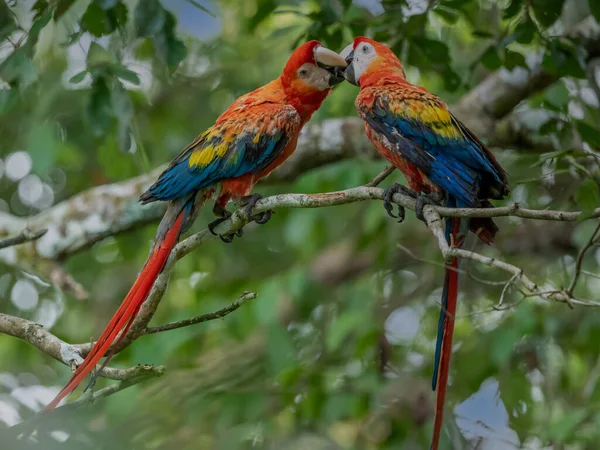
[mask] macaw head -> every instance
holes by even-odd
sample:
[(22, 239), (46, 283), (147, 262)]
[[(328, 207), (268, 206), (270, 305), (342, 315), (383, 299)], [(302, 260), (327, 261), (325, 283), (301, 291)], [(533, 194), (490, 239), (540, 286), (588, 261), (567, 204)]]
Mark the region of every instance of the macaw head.
[(353, 43), (347, 46), (339, 55), (349, 64), (347, 68), (344, 72), (344, 76), (348, 82), (358, 86), (364, 86), (373, 80), (391, 76), (400, 77), (405, 79), (405, 73), (402, 65), (398, 57), (385, 45), (363, 36), (354, 39)]
[(343, 71), (348, 65), (342, 57), (335, 52), (326, 48), (318, 41), (313, 40), (303, 44), (294, 51), (283, 69), (282, 78), (285, 87), (299, 94), (311, 94), (319, 92), (327, 92), (332, 86), (341, 82), (344, 80)]

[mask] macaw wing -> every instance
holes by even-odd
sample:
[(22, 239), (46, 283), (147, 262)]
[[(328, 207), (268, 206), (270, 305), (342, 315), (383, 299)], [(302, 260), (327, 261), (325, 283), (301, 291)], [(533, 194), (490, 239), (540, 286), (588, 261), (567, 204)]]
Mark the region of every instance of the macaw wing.
[(476, 204), (482, 179), (492, 178), (495, 183), (502, 183), (501, 175), (489, 157), (487, 151), (478, 140), (471, 139), (471, 135), (464, 132), (460, 123), (450, 113), (444, 104), (432, 96), (406, 96), (379, 90), (370, 106), (360, 105), (359, 112), (370, 127), (389, 142), (391, 151), (397, 152), (409, 162), (421, 170), (429, 179), (458, 200), (464, 206)]
[(207, 187), (225, 179), (238, 177), (250, 173), (258, 173), (270, 165), (282, 152), (291, 138), (300, 131), (301, 123), (300, 116), (292, 106), (267, 102), (238, 105), (220, 117), (216, 124), (198, 137), (174, 159), (141, 199), (144, 203), (157, 200), (166, 201), (184, 197), (197, 190)]

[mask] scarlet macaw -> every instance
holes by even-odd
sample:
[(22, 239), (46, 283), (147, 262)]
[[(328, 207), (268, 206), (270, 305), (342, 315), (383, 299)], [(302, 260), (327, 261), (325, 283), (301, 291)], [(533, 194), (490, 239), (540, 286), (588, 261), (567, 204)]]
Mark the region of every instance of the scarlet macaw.
[[(381, 155), (403, 172), (411, 190), (397, 184), (391, 186), (384, 192), (384, 205), (390, 216), (395, 217), (391, 200), (395, 192), (403, 192), (415, 197), (417, 201), (417, 217), (423, 218), (424, 204), (442, 202), (449, 207), (491, 207), (488, 198), (501, 199), (509, 193), (506, 173), (482, 142), (459, 121), (439, 98), (421, 87), (408, 82), (401, 62), (388, 47), (365, 37), (358, 37), (341, 54), (349, 64), (345, 72), (345, 79), (361, 88), (354, 104), (365, 123), (367, 136)], [(451, 352), (458, 287), (458, 258), (454, 258), (446, 268), (435, 355), (432, 388), (437, 391), (436, 412), (431, 449), (437, 450), (440, 436)], [(498, 228), (491, 219), (470, 219), (448, 218), (446, 222), (446, 237), (450, 245), (461, 247), (469, 227), (483, 242), (492, 243)], [(399, 216), (402, 221), (405, 211), (401, 208)]]
[[(232, 215), (225, 208), (230, 199), (240, 200), (249, 215), (260, 195), (249, 195), (254, 185), (286, 160), (295, 149), (300, 131), (331, 91), (331, 87), (344, 80), (338, 72), (348, 64), (338, 54), (324, 47), (317, 41), (313, 40), (302, 45), (293, 52), (279, 77), (266, 85), (240, 97), (217, 119), (215, 124), (199, 136), (175, 158), (149, 189), (141, 195), (140, 200), (144, 204), (156, 201), (168, 201), (168, 208), (159, 226), (149, 258), (123, 302), (85, 359), (56, 397), (46, 406), (45, 410), (53, 409), (65, 397), (72, 392), (114, 343), (112, 350), (107, 356), (104, 365), (110, 360), (120, 340), (127, 332), (182, 233), (189, 227), (202, 204), (218, 190), (213, 212), (220, 218), (209, 225), (209, 230)], [(270, 211), (253, 218), (261, 224), (270, 218)], [(227, 243), (232, 238), (224, 237)]]

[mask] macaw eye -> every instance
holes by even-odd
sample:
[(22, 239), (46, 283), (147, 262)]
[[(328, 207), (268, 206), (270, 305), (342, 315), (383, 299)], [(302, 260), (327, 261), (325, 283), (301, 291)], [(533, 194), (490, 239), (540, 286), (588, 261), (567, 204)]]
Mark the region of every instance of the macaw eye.
[(366, 44), (362, 46), (362, 49), (361, 49), (364, 54), (366, 54), (370, 52), (370, 47)]
[(299, 71), (299, 75), (302, 77), (306, 77), (308, 74), (308, 70), (306, 69), (302, 69)]

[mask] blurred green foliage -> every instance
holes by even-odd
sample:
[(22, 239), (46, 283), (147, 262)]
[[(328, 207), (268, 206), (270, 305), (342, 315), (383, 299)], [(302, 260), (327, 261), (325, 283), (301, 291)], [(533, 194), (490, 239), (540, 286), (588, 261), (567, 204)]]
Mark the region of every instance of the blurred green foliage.
[[(510, 174), (513, 200), (530, 207), (590, 211), (599, 206), (599, 147), (598, 72), (590, 71), (582, 41), (564, 33), (591, 14), (599, 20), (599, 2), (592, 0), (446, 0), (432, 1), (270, 0), (174, 1), (144, 0), (41, 0), (0, 3), (0, 156), (5, 175), (0, 179), (0, 210), (19, 216), (31, 215), (90, 187), (130, 178), (168, 161), (218, 116), (237, 96), (277, 77), (292, 48), (313, 37), (339, 51), (357, 35), (368, 35), (387, 43), (404, 60), (410, 80), (437, 93), (449, 104), (455, 103), (493, 70), (526, 72), (539, 61), (546, 72), (562, 79), (523, 101), (518, 107), (534, 138), (551, 143), (524, 151), (515, 144), (495, 151)], [(388, 219), (379, 203), (365, 203), (327, 209), (278, 211), (272, 221), (229, 246), (213, 241), (179, 262), (153, 324), (158, 324), (217, 310), (247, 290), (258, 292), (258, 298), (223, 320), (141, 338), (113, 361), (122, 368), (141, 363), (167, 365), (166, 377), (129, 388), (69, 417), (54, 434), (38, 434), (41, 448), (348, 449), (427, 449), (432, 420), (432, 398), (429, 386), (443, 270), (437, 246), (423, 225), (412, 216), (401, 226)], [(465, 263), (460, 298), (443, 448), (596, 448), (600, 437), (600, 394), (596, 388), (600, 372), (600, 316), (596, 309), (574, 308), (522, 297), (515, 287), (506, 288), (505, 273)], [(66, 342), (85, 342), (101, 330), (118, 305), (144, 261), (155, 225), (103, 240), (62, 263), (90, 293), (89, 301), (77, 301), (48, 282), (7, 264), (0, 275), (0, 311), (40, 322)], [(587, 242), (596, 223), (539, 223), (514, 218), (497, 220), (502, 229), (496, 246), (479, 250), (521, 266), (542, 287), (569, 286), (578, 250)], [(69, 370), (20, 340), (0, 336), (0, 429), (32, 416), (69, 376)], [(339, 190), (369, 182), (385, 164), (362, 157), (312, 170), (291, 183), (257, 187), (262, 194)], [(355, 87), (346, 84), (336, 88), (312, 121), (354, 115)], [(594, 247), (583, 260), (585, 271), (575, 295), (598, 301), (600, 252)], [(35, 440), (6, 441), (2, 448), (36, 447)], [(389, 352), (389, 368), (381, 374), (378, 357), (382, 348)], [(23, 303), (24, 286), (34, 287), (34, 305)], [(207, 210), (198, 218), (195, 230), (204, 226), (211, 216)], [(384, 183), (403, 180), (397, 173)], [(502, 296), (504, 307), (493, 308)]]

